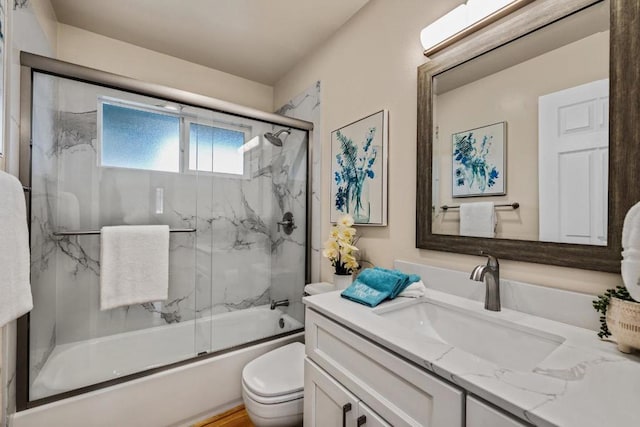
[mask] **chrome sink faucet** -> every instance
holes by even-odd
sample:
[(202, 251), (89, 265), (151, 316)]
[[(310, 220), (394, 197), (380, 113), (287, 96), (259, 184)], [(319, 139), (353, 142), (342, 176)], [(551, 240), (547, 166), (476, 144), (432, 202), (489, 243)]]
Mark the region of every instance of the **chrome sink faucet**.
[(270, 309), (273, 310), (277, 307), (282, 306), (289, 306), (290, 304), (289, 299), (279, 300), (281, 301), (272, 300), (271, 302)]
[(492, 311), (501, 311), (500, 294), (500, 285), (499, 264), (497, 258), (491, 255), (481, 252), (481, 254), (488, 256), (487, 265), (477, 265), (473, 270), (470, 276), (470, 280), (480, 281), (484, 281), (486, 285), (485, 304), (484, 309)]

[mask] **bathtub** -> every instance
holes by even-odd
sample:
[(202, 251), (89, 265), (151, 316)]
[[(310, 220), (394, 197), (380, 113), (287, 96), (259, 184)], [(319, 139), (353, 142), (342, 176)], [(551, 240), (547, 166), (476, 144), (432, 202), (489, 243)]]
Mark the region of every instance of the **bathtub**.
[[(225, 313), (198, 319), (194, 329), (194, 322), (186, 322), (130, 332), (56, 346), (32, 384), (31, 391), (32, 400), (112, 379), (194, 357), (196, 352), (196, 342), (201, 347), (208, 347), (209, 339), (213, 342), (211, 352), (227, 349), (276, 335), (301, 329), (303, 324), (278, 309), (272, 310), (266, 305), (247, 309)], [(215, 378), (215, 361), (218, 355), (195, 363), (204, 363), (212, 366), (211, 379)], [(223, 354), (223, 356), (240, 352), (251, 354), (252, 345), (242, 349)], [(160, 374), (180, 369), (187, 369), (192, 364), (187, 364), (180, 367), (161, 372)], [(129, 382), (117, 385), (116, 387), (126, 387)], [(154, 375), (134, 381), (144, 381)], [(54, 405), (70, 399), (66, 399), (52, 404)], [(265, 347), (269, 347), (270, 340)]]

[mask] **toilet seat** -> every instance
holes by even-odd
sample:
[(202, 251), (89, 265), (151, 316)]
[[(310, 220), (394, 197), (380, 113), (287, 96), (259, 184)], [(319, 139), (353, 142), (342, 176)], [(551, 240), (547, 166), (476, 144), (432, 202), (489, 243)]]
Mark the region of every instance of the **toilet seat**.
[(259, 357), (246, 365), (242, 373), (242, 391), (243, 399), (248, 415), (256, 427), (293, 427), (302, 426), (304, 406), (304, 345), (296, 342), (274, 350)]
[(296, 342), (279, 348), (263, 355), (248, 363), (243, 370), (242, 375), (243, 386), (250, 398), (257, 402), (265, 404), (274, 404), (302, 398), (304, 391), (304, 354), (305, 348), (303, 344)]
[(293, 400), (300, 399), (304, 398), (304, 391), (302, 390), (290, 393), (274, 396), (268, 397), (257, 394), (253, 391), (251, 389), (243, 379), (243, 388), (248, 398), (260, 404), (269, 405), (288, 402)]

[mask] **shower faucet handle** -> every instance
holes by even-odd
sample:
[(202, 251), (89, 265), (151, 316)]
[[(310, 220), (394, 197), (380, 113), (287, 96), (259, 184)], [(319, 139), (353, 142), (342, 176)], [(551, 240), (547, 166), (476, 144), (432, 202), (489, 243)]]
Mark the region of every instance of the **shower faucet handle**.
[(290, 235), (293, 231), (293, 230), (297, 228), (294, 221), (293, 214), (290, 212), (286, 212), (283, 217), (282, 220), (277, 222), (277, 229), (279, 233), (281, 228), (282, 227), (285, 234)]

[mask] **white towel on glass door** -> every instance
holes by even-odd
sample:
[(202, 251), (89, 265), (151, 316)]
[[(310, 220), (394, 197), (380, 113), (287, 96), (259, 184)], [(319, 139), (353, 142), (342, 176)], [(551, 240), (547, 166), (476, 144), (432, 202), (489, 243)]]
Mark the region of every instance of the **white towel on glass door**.
[(169, 227), (165, 225), (146, 225), (144, 226), (123, 226), (103, 227), (101, 231), (101, 268), (100, 301), (101, 311), (121, 306), (164, 300), (168, 299)]
[(25, 198), (21, 183), (13, 176), (0, 170), (0, 308), (0, 327), (30, 311), (33, 307), (30, 283), (30, 257)]
[(492, 202), (480, 202), (476, 203), (462, 203), (460, 207), (460, 236), (485, 237), (491, 238), (495, 237), (495, 231), (497, 220), (494, 203)]

